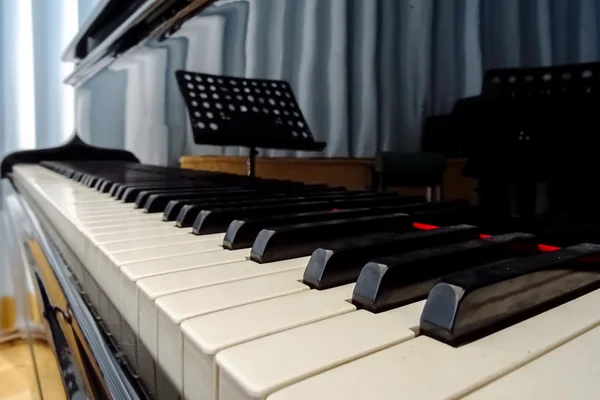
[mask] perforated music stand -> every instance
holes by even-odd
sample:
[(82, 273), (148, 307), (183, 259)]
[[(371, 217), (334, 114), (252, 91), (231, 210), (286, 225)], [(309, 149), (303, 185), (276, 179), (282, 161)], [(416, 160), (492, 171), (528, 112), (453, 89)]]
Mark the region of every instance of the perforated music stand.
[(284, 81), (241, 78), (197, 73), (181, 70), (176, 72), (177, 81), (187, 107), (191, 122), (195, 143), (225, 146), (239, 146), (248, 147), (250, 151), (247, 174), (254, 177), (257, 147), (303, 151), (322, 151), (327, 144), (323, 142), (316, 142), (299, 107), (289, 84)]

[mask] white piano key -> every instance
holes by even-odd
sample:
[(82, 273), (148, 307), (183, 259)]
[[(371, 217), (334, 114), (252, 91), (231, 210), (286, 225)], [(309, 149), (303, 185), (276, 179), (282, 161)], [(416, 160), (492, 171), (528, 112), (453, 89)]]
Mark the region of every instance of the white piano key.
[[(308, 286), (299, 282), (303, 275), (304, 267), (292, 270), (260, 277), (231, 282), (219, 285), (186, 291), (162, 297), (155, 301), (158, 309), (157, 330), (158, 362), (176, 387), (180, 392), (183, 388), (182, 364), (183, 360), (182, 354), (183, 340), (179, 325), (186, 319), (238, 306), (308, 290)], [(146, 326), (146, 319), (140, 317), (140, 332), (144, 333), (153, 327)]]
[[(141, 332), (139, 320), (147, 318), (156, 319), (154, 301), (149, 300), (138, 291), (137, 281), (141, 279), (159, 275), (160, 276), (172, 272), (213, 266), (243, 260), (249, 255), (249, 249), (230, 251), (221, 249), (153, 260), (125, 264), (121, 266), (119, 279), (121, 290), (123, 316), (128, 322), (133, 330), (144, 338), (145, 332)], [(147, 345), (151, 351), (154, 341), (149, 339)], [(154, 332), (151, 337), (156, 337)], [(142, 305), (148, 306), (142, 309)]]
[(466, 400), (524, 399), (542, 398), (546, 400), (572, 399), (585, 400), (596, 400), (600, 391), (600, 366), (598, 362), (600, 358), (600, 326), (589, 331), (506, 375), (462, 398)]
[(162, 246), (139, 250), (131, 250), (118, 252), (114, 252), (110, 255), (116, 266), (136, 262), (170, 258), (176, 256), (180, 256), (208, 251), (222, 250), (223, 235), (219, 234), (214, 235), (194, 236), (197, 239), (194, 241), (174, 244), (167, 246)]
[[(140, 210), (127, 210), (110, 213), (103, 213), (99, 215), (97, 214), (89, 216), (68, 216), (79, 223), (99, 222), (104, 221), (112, 221), (116, 219), (121, 219), (134, 218), (146, 215), (154, 215), (154, 213), (150, 214), (144, 213)], [(163, 216), (159, 213), (156, 213), (158, 219), (158, 215)]]
[(115, 242), (133, 240), (149, 238), (154, 237), (167, 236), (176, 232), (184, 232), (188, 233), (191, 232), (191, 228), (179, 228), (167, 224), (163, 227), (148, 229), (140, 231), (117, 233), (104, 234), (98, 235), (93, 238), (95, 243), (100, 245)]
[(419, 337), (407, 343), (401, 344), (318, 375), (284, 389), (270, 396), (268, 400), (323, 399), (339, 398), (350, 399), (368, 398), (373, 400), (396, 398), (400, 392), (403, 397), (417, 399), (436, 399), (459, 398), (515, 370), (590, 330), (600, 325), (600, 314), (592, 312), (600, 301), (600, 289), (478, 340), (456, 348), (424, 336)]
[(141, 231), (149, 229), (162, 228), (166, 226), (174, 226), (174, 222), (168, 222), (158, 221), (135, 221), (119, 226), (113, 226), (94, 228), (86, 228), (86, 232), (91, 236), (96, 236), (104, 234), (115, 233), (125, 233), (132, 232)]
[[(148, 314), (156, 315), (156, 305), (154, 301), (160, 297), (183, 291), (221, 284), (229, 282), (272, 274), (305, 267), (310, 257), (300, 258), (262, 264), (247, 260), (215, 265), (168, 273), (137, 280), (137, 299), (132, 297), (136, 294), (134, 281), (126, 282), (123, 292), (128, 296), (123, 301), (128, 304), (144, 304), (144, 310), (139, 312), (145, 319)], [(156, 347), (150, 338), (147, 346), (156, 357)], [(137, 315), (137, 310), (131, 309), (129, 319)]]
[(357, 310), (354, 306), (346, 300), (351, 298), (354, 284), (350, 284), (322, 291), (312, 290), (246, 305), (190, 319), (181, 323), (181, 329), (184, 335), (183, 350), (183, 368), (184, 398), (194, 400), (217, 398), (217, 370), (215, 355), (221, 350), (262, 337)]
[(91, 222), (86, 221), (88, 220), (79, 221), (82, 227), (88, 229), (119, 226), (132, 223), (136, 221), (143, 222), (158, 221), (162, 221), (163, 214), (157, 213), (153, 213), (151, 214), (143, 214), (138, 216), (130, 217), (119, 219), (113, 219), (101, 221)]
[(51, 199), (58, 205), (72, 205), (81, 210), (91, 210), (99, 208), (106, 208), (111, 207), (118, 203), (105, 198), (99, 198), (93, 194), (81, 193), (74, 192), (66, 193), (49, 194), (46, 192)]
[(54, 203), (63, 207), (69, 207), (70, 210), (82, 212), (96, 212), (100, 210), (106, 210), (133, 209), (133, 203), (122, 203), (111, 198), (99, 198), (92, 194), (80, 194), (65, 192), (48, 193), (46, 190), (45, 193)]
[[(146, 272), (166, 264), (183, 265), (187, 262), (194, 262), (200, 265), (205, 253), (211, 253), (217, 251), (224, 251), (220, 245), (222, 242), (222, 235), (210, 235), (210, 238), (206, 237), (203, 240), (153, 249), (136, 250), (117, 253), (98, 253), (98, 258), (95, 264), (96, 274), (100, 276), (99, 284), (105, 289), (109, 298), (118, 305), (122, 300), (122, 279), (121, 268), (126, 266), (134, 270), (141, 267)], [(239, 251), (239, 257), (245, 257), (246, 253), (242, 255)]]
[(128, 251), (170, 246), (175, 244), (179, 244), (208, 240), (217, 236), (223, 239), (223, 234), (207, 235), (194, 235), (186, 230), (181, 230), (183, 231), (167, 236), (163, 236), (141, 239), (136, 239), (109, 243), (100, 245), (100, 247), (105, 252), (113, 253), (114, 252)]
[[(238, 399), (262, 399), (274, 391), (324, 371), (414, 338), (424, 301), (377, 314), (363, 310), (352, 312), (251, 341), (219, 352), (216, 357), (219, 376), (219, 398), (230, 399), (235, 393)], [(260, 363), (249, 360), (261, 360)]]
[(116, 215), (125, 217), (128, 216), (135, 216), (143, 214), (143, 211), (139, 209), (115, 207), (114, 206), (98, 208), (94, 210), (81, 210), (72, 205), (61, 205), (60, 207), (65, 214), (71, 219), (76, 220), (81, 220), (88, 219), (96, 217), (111, 217)]

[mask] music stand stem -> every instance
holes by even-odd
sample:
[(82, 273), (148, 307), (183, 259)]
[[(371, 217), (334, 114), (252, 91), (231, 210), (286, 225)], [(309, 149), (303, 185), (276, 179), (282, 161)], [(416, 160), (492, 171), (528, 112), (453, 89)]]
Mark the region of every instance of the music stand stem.
[(247, 160), (247, 176), (254, 177), (255, 177), (256, 173), (256, 157), (258, 154), (258, 152), (255, 147), (250, 147), (249, 150), (249, 156)]

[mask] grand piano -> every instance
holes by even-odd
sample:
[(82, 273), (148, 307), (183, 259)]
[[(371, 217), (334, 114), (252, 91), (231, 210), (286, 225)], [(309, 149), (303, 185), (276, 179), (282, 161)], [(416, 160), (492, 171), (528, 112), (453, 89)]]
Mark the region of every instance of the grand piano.
[[(0, 164), (6, 215), (10, 218), (15, 266), (31, 274), (68, 399), (120, 399), (391, 399), (596, 398), (600, 388), (597, 344), (600, 340), (600, 251), (593, 160), (599, 63), (530, 68), (495, 69), (475, 74), (477, 93), (466, 92), (437, 127), (450, 136), (458, 126), (469, 163), (464, 173), (479, 179), (479, 205), (458, 201), (427, 202), (422, 198), (254, 177), (255, 152), (271, 155), (365, 156), (390, 146), (415, 148), (410, 135), (400, 138), (394, 131), (420, 128), (424, 114), (398, 122), (399, 96), (394, 90), (423, 72), (402, 75), (402, 54), (395, 53), (396, 20), (404, 9), (387, 1), (117, 0), (102, 2), (66, 50), (64, 57), (77, 65), (65, 82), (76, 87), (77, 132), (64, 146), (12, 153)], [(178, 169), (174, 165), (181, 153), (232, 154), (249, 154), (248, 176)], [(500, 164), (498, 150), (512, 163)]]

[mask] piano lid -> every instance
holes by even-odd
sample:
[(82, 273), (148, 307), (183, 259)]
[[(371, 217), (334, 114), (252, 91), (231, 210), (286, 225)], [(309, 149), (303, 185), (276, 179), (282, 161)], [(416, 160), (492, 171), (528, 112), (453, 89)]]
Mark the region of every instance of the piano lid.
[(65, 80), (68, 84), (77, 85), (100, 70), (99, 66), (106, 66), (111, 60), (142, 41), (146, 40), (154, 34), (169, 30), (173, 24), (182, 23), (185, 18), (193, 15), (195, 11), (209, 4), (212, 0), (104, 0), (99, 3), (76, 36), (63, 52), (62, 61), (77, 62), (77, 69)]

